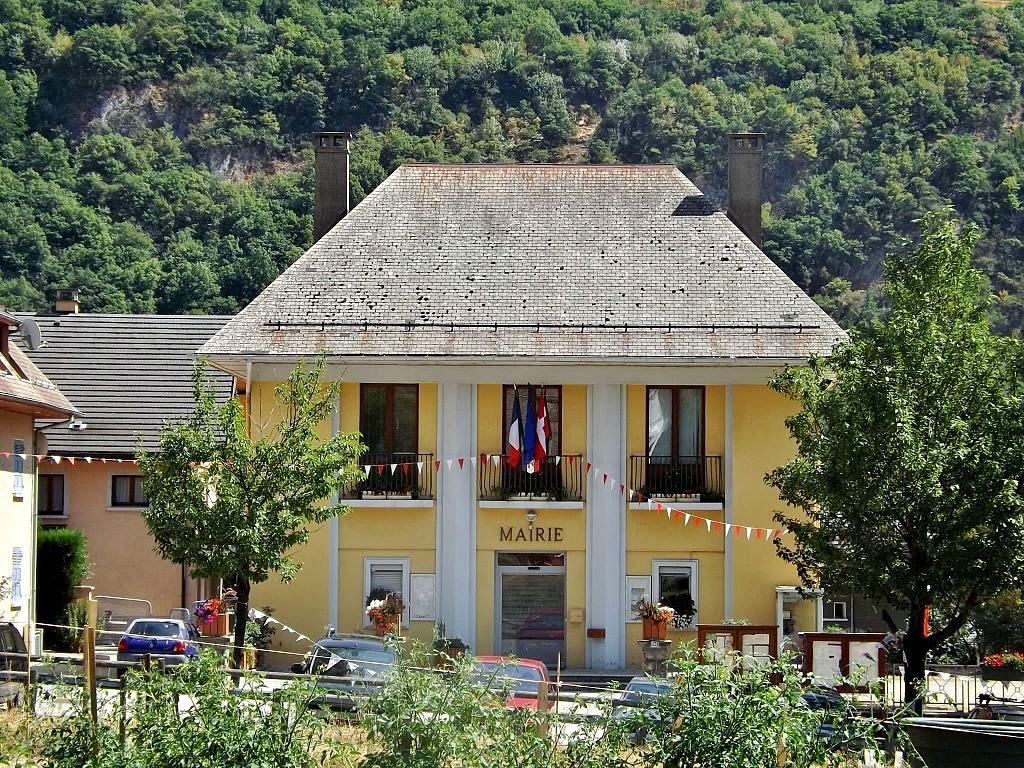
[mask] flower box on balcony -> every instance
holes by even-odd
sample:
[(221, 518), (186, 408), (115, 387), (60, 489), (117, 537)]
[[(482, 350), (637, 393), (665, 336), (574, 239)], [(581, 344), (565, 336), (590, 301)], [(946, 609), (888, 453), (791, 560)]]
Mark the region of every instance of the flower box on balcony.
[(404, 492), (400, 493), (396, 492), (382, 492), (368, 491), (364, 490), (361, 496), (363, 500), (384, 499), (400, 499), (410, 500), (414, 497), (411, 492)]
[(1000, 667), (984, 666), (981, 666), (981, 675), (983, 680), (990, 681), (1024, 681), (1024, 670), (1004, 666)]

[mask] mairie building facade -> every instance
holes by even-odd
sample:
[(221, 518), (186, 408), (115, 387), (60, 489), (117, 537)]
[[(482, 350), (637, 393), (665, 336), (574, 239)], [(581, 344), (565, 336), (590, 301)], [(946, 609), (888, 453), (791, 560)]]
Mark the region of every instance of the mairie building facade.
[[(401, 632), (429, 643), (437, 622), (479, 654), (515, 654), (567, 668), (610, 670), (640, 667), (641, 625), (630, 607), (641, 595), (677, 609), (671, 640), (695, 640), (697, 625), (735, 620), (780, 627), (779, 637), (820, 626), (820, 605), (794, 598), (795, 571), (778, 558), (772, 539), (782, 534), (771, 517), (782, 505), (763, 477), (795, 453), (784, 423), (797, 407), (766, 386), (772, 373), (831, 349), (843, 332), (765, 256), (730, 217), (709, 205), (696, 187), (672, 166), (407, 165), (400, 168), (350, 212), (346, 196), (314, 246), (199, 350), (217, 367), (236, 377), (256, 433), (278, 420), (272, 392), (297, 362), (327, 354), (327, 378), (342, 382), (336, 412), (321, 432), (361, 432), (366, 448), (360, 481), (337, 494), (350, 513), (315, 530), (300, 555), (303, 571), (286, 586), (273, 580), (254, 588), (252, 605), (273, 607), (282, 621), (315, 638), (329, 625), (341, 632), (370, 631), (363, 609), (373, 589), (401, 591), (405, 605)], [(317, 154), (318, 195), (323, 174), (347, 174), (347, 138), (325, 133)], [(539, 429), (544, 456), (527, 463)]]

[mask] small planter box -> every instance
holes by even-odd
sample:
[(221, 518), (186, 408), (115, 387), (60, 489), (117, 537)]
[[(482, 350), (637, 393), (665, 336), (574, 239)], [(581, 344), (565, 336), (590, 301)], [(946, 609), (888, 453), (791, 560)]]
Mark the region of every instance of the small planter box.
[(668, 621), (657, 622), (651, 619), (643, 618), (643, 640), (665, 640), (667, 636), (667, 629)]
[(981, 668), (981, 676), (983, 680), (990, 681), (1024, 681), (1024, 670), (1020, 670), (1007, 667), (992, 667), (983, 665)]
[(200, 626), (200, 634), (205, 637), (221, 637), (228, 634), (228, 615), (225, 613), (221, 613), (208, 623), (203, 622)]

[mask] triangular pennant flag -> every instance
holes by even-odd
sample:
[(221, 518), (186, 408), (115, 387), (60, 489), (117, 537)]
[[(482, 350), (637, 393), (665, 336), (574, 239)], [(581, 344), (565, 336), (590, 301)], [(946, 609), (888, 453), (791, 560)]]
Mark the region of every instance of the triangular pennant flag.
[(411, 463), (404, 463), (400, 466), (402, 466), (403, 472), (405, 475), (409, 475), (411, 471)]
[(91, 456), (85, 456), (87, 457), (83, 457), (83, 459), (87, 464), (91, 464), (93, 460)]
[(638, 492), (637, 493), (637, 500), (642, 503), (646, 500), (649, 501), (644, 495)]
[(21, 459), (24, 460), (28, 457), (26, 453), (17, 453), (16, 456)]
[(752, 528), (750, 527), (745, 527), (746, 533), (746, 539), (749, 541), (751, 537), (752, 532)]
[(682, 513), (680, 511), (676, 509), (672, 509), (672, 515), (673, 519), (678, 520)]
[(736, 537), (738, 538), (741, 534), (741, 526), (735, 524), (734, 528), (734, 532)]
[[(665, 507), (666, 515), (667, 519), (671, 520), (672, 518), (672, 508), (668, 507)], [(659, 505), (660, 509), (661, 505)]]
[(367, 478), (369, 475), (371, 470), (371, 466), (369, 465), (363, 465), (363, 468), (364, 474)]
[(704, 521), (706, 525), (707, 529), (708, 532), (712, 531), (711, 530), (712, 521), (709, 519), (705, 519)]
[(620, 495), (624, 494), (625, 492), (625, 485), (621, 483), (619, 485), (620, 491)]
[(393, 476), (398, 466), (398, 465), (394, 463), (390, 465), (390, 471)]
[(760, 540), (762, 536), (762, 529), (758, 527), (755, 531), (756, 539)]
[(74, 465), (75, 461), (75, 457), (67, 457), (67, 459), (66, 460), (70, 463), (68, 464)]
[(608, 478), (608, 474), (606, 473), (602, 473), (603, 475), (603, 483), (606, 484), (607, 484)]
[(58, 455), (55, 455), (51, 457), (51, 459), (54, 464), (59, 464), (63, 457), (62, 457)]
[[(568, 462), (570, 466), (573, 465), (575, 458), (572, 454), (567, 457)], [(556, 457), (556, 462), (558, 458), (560, 458), (561, 457)]]
[[(45, 457), (45, 455), (37, 454), (38, 455), (34, 455), (35, 460), (38, 462), (42, 461)], [(4, 454), (2, 455), (9, 456), (9, 454), (8, 454)]]
[(439, 472), (441, 464), (441, 460), (435, 460), (434, 463), (433, 461), (434, 465), (435, 472)]
[(689, 524), (691, 517), (690, 513), (685, 513), (684, 516), (684, 523), (683, 521), (684, 526)]
[(636, 495), (636, 493), (631, 487), (629, 490), (629, 501), (633, 501)]
[(10, 454), (12, 453), (4, 451), (6, 452), (0, 452), (0, 456), (1, 455), (6, 458), (8, 458), (12, 455)]
[[(725, 536), (728, 536), (733, 525), (729, 524), (725, 524)], [(720, 529), (719, 528), (720, 524), (716, 523), (716, 531)]]
[(499, 454), (492, 454), (490, 457), (492, 462), (497, 466), (500, 465), (502, 456)]
[(422, 472), (424, 462), (420, 461), (419, 460), (416, 464), (418, 472)]
[(695, 527), (699, 527), (699, 526), (703, 519), (697, 516), (693, 516), (693, 523)]
[(657, 503), (657, 511), (662, 511), (663, 506), (661, 503)]
[(788, 529), (785, 528), (781, 528), (779, 532), (780, 537), (784, 536), (788, 534)]
[(452, 469), (453, 464), (453, 460), (449, 459), (447, 460), (446, 461), (447, 467), (449, 471), (449, 473)]
[(461, 457), (457, 459), (459, 466), (460, 470), (464, 468), (464, 465), (465, 459)]
[(481, 463), (486, 464), (489, 458), (489, 455), (485, 453), (481, 453), (480, 455), (480, 459)]
[(477, 459), (475, 456), (470, 458), (471, 463), (474, 468), (477, 466)]
[(383, 475), (384, 464), (377, 464), (376, 467), (377, 470), (379, 475)]
[(714, 529), (716, 533), (720, 531), (722, 526), (721, 522), (717, 521), (714, 521)]
[(588, 475), (591, 469), (592, 465), (590, 462), (587, 462), (586, 465), (586, 472)]
[(561, 455), (557, 455), (553, 458), (555, 458), (555, 467), (559, 466), (561, 459)]

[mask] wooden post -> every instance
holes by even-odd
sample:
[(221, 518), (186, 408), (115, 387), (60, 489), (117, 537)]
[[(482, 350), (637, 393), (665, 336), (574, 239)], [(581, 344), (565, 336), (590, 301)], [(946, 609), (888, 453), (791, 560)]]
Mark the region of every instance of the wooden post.
[(537, 734), (542, 737), (546, 737), (548, 734), (549, 723), (548, 722), (548, 693), (549, 683), (545, 681), (538, 682), (537, 697), (537, 709), (538, 717)]
[(119, 699), (120, 714), (119, 721), (119, 742), (123, 748), (126, 742), (127, 706), (127, 693), (126, 678), (122, 676), (120, 680)]
[(34, 712), (32, 697), (31, 677), (32, 631), (32, 625), (28, 623), (23, 631), (23, 637), (25, 642), (26, 652), (25, 662), (26, 660), (24, 688), (23, 708), (27, 709), (30, 713)]
[(85, 629), (83, 663), (86, 681), (90, 715), (94, 725), (98, 724), (97, 687), (95, 648), (95, 627), (87, 625)]

